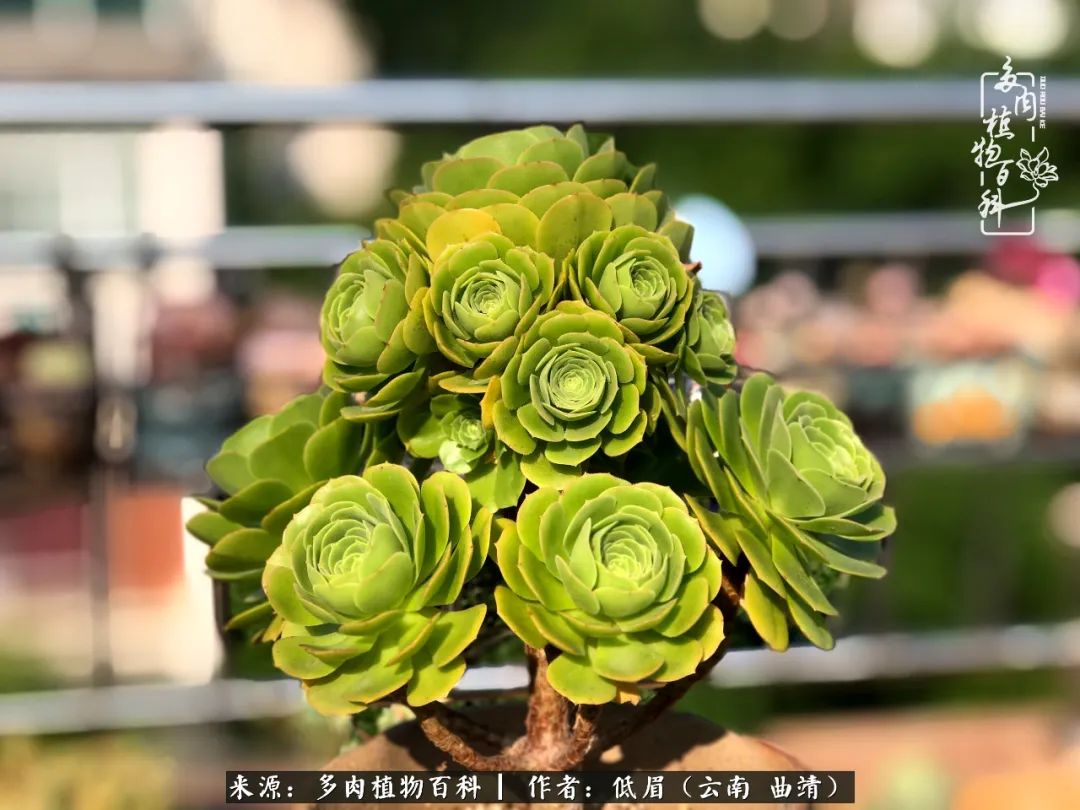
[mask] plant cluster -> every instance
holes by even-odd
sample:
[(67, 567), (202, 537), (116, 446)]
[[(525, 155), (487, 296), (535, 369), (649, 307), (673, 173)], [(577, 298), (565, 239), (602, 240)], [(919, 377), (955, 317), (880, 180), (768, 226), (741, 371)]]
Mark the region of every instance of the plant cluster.
[[(238, 609), (229, 626), (250, 628), (272, 647), (277, 668), (303, 682), (310, 704), (326, 714), (353, 714), (384, 698), (424, 707), (448, 697), (465, 668), (465, 653), (484, 628), (499, 620), (523, 642), (539, 669), (533, 690), (580, 707), (639, 700), (691, 682), (718, 660), (731, 622), (741, 608), (766, 644), (785, 649), (792, 624), (816, 646), (832, 646), (825, 619), (837, 613), (828, 594), (843, 576), (879, 577), (885, 571), (872, 561), (896, 520), (881, 502), (885, 476), (842, 412), (820, 394), (786, 390), (763, 373), (738, 379), (733, 329), (723, 297), (702, 287), (689, 257), (692, 232), (654, 186), (655, 166), (635, 167), (608, 137), (538, 126), (481, 137), (426, 165), (415, 189), (390, 193), (398, 214), (375, 223), (375, 238), (345, 259), (321, 309), (324, 391), (300, 398), (276, 415), (259, 417), (228, 440), (207, 470), (224, 495), (190, 523), (191, 531), (211, 546), (207, 560), (211, 575), (230, 584)], [(490, 600), (465, 599), (462, 589), (484, 569), (491, 573)]]

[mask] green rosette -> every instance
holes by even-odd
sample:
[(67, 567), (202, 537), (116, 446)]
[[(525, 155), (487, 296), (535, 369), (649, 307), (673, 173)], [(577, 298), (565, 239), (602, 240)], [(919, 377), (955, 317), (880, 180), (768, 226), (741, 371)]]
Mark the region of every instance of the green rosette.
[(679, 357), (672, 350), (685, 330), (695, 290), (694, 283), (670, 239), (635, 225), (625, 225), (608, 232), (597, 232), (584, 240), (566, 266), (570, 290), (573, 297), (612, 317), (625, 329), (632, 344), (652, 365), (671, 366)]
[(738, 368), (734, 358), (736, 336), (725, 301), (719, 293), (701, 290), (700, 285), (695, 281), (694, 303), (691, 308), (684, 340), (680, 353), (682, 370), (693, 380), (717, 394), (721, 393), (735, 379)]
[(560, 303), (556, 309), (541, 316), (522, 337), (503, 374), (491, 380), (481, 404), (484, 423), (493, 426), (500, 441), (520, 456), (524, 476), (539, 486), (564, 486), (579, 476), (581, 465), (600, 452), (609, 457), (620, 457), (638, 444), (660, 408), (652, 385), (647, 383), (646, 360), (628, 343), (624, 332), (612, 318), (581, 303), (572, 301)]
[(441, 394), (433, 397), (426, 408), (418, 408), (400, 415), (397, 422), (397, 431), (410, 455), (419, 458), (438, 459), (445, 469), (463, 477), (475, 501), (482, 506), (494, 511), (516, 505), (525, 484), (525, 479), (517, 459), (510, 450), (496, 441), (495, 431), (482, 423), (479, 396)]
[(469, 241), (452, 245), (443, 251), (432, 270), (430, 284), (421, 298), (425, 323), (440, 353), (454, 365), (471, 370), (466, 374), (457, 374), (441, 380), (443, 387), (453, 390), (478, 393), (483, 391), (489, 378), (503, 370), (513, 353), (519, 336), (533, 324), (539, 314), (550, 307), (555, 290), (555, 267), (551, 257), (527, 247), (517, 247), (507, 238), (495, 233), (485, 233)]
[(208, 509), (189, 520), (187, 530), (210, 547), (205, 563), (211, 577), (229, 583), (232, 601), (240, 610), (228, 621), (227, 629), (242, 629), (256, 637), (271, 635), (277, 630), (271, 610), (259, 585), (266, 560), (280, 542), (282, 531), (294, 513), (303, 507), (322, 483), (335, 476), (360, 471), (367, 464), (390, 459), (400, 447), (392, 431), (353, 423), (340, 416), (348, 397), (338, 392), (322, 392), (299, 396), (275, 414), (261, 415), (230, 436), (205, 467), (210, 478), (225, 495), (224, 499), (201, 499)]
[(282, 636), (272, 647), (277, 668), (302, 681), (308, 702), (322, 715), (352, 714), (393, 693), (400, 693), (409, 705), (420, 706), (446, 697), (465, 671), (462, 653), (478, 634), (486, 609), (483, 604), (456, 611), (448, 609), (485, 561), (490, 541), (491, 515), (485, 509), (473, 513), (467, 487), (457, 475), (438, 471), (419, 484), (409, 471), (396, 464), (371, 466), (362, 476), (342, 476), (325, 483), (287, 525), (282, 542), (267, 562), (262, 583), (275, 612), (283, 618)]
[(849, 418), (822, 395), (804, 391), (788, 394), (766, 374), (751, 375), (740, 392), (732, 389), (718, 398), (708, 393), (689, 408), (687, 443), (691, 465), (720, 508), (712, 512), (704, 501), (689, 499), (706, 532), (725, 557), (733, 562), (745, 554), (750, 565), (742, 604), (759, 635), (775, 650), (788, 647), (788, 617), (813, 644), (826, 649), (834, 644), (825, 619), (838, 614), (825, 593), (840, 575), (880, 578), (886, 571), (874, 562), (882, 540), (896, 529), (895, 511), (881, 503), (886, 479), (879, 463), (854, 432)]
[(545, 487), (527, 496), (514, 521), (502, 520), (494, 554), (506, 585), (495, 588), (497, 613), (526, 644), (539, 649), (551, 644), (562, 652), (547, 668), (552, 687), (578, 705), (637, 700), (646, 685), (685, 679), (716, 651), (724, 636), (723, 615), (712, 602), (721, 587), (721, 564), (685, 503), (667, 487), (649, 483), (632, 484), (608, 474), (587, 474), (562, 491)]
[(427, 375), (426, 356), (436, 348), (425, 327), (419, 302), (412, 306), (414, 299), (427, 285), (427, 270), (423, 260), (415, 254), (407, 255), (391, 242), (376, 239), (346, 258), (325, 297), (320, 316), (321, 338), (326, 357), (323, 373), (324, 382), (337, 391), (363, 394), (359, 402), (344, 412), (348, 419), (367, 421), (392, 418), (422, 385)]
[(554, 127), (540, 126), (491, 134), (471, 141), (454, 153), (423, 165), (423, 183), (410, 192), (398, 191), (390, 195), (399, 207), (397, 216), (376, 221), (376, 234), (401, 246), (406, 253), (416, 253), (434, 261), (447, 246), (487, 232), (499, 233), (519, 246), (531, 247), (560, 261), (594, 231), (605, 231), (630, 223), (668, 236), (685, 259), (689, 251), (693, 228), (676, 219), (663, 193), (654, 187), (655, 165), (634, 166), (608, 136), (589, 134), (578, 124), (563, 133)]

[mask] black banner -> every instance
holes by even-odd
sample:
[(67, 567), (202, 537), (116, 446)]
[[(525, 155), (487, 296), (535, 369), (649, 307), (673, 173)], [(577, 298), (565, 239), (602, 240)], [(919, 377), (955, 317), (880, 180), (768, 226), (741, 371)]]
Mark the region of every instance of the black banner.
[(226, 776), (226, 802), (231, 804), (344, 803), (528, 803), (645, 801), (653, 803), (764, 803), (781, 801), (849, 804), (855, 801), (854, 771), (757, 771), (557, 772), (409, 772), (227, 771)]

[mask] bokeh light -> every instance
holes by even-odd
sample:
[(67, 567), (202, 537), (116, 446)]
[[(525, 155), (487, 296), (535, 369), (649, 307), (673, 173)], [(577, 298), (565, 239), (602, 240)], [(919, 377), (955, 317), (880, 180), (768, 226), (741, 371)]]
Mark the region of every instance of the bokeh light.
[(698, 5), (699, 15), (704, 26), (711, 34), (722, 39), (737, 40), (747, 39), (757, 34), (762, 30), (769, 18), (770, 8), (770, 0), (699, 0)]
[(674, 204), (679, 216), (695, 228), (691, 258), (703, 264), (698, 276), (705, 288), (735, 295), (741, 294), (752, 285), (755, 273), (755, 253), (750, 235), (744, 224), (730, 209), (714, 198), (702, 195), (692, 195), (680, 199)]
[(940, 22), (934, 9), (927, 0), (859, 0), (854, 8), (853, 31), (856, 44), (870, 58), (885, 65), (901, 68), (915, 66), (926, 60), (936, 47), (940, 33)]
[(973, 27), (976, 34), (988, 48), (1015, 58), (1039, 58), (1048, 56), (1058, 51), (1064, 45), (1069, 33), (1069, 8), (1064, 0), (984, 0), (973, 7)]
[(771, 13), (768, 23), (769, 30), (779, 38), (794, 41), (809, 39), (820, 32), (824, 27), (828, 17), (829, 9), (827, 0), (773, 0)]

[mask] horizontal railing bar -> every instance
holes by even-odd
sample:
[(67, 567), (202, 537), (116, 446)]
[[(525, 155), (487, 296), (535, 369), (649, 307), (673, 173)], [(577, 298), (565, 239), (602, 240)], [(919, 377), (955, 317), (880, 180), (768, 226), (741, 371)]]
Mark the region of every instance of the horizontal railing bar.
[[(0, 126), (136, 126), (180, 120), (223, 125), (252, 124), (298, 124), (319, 121), (355, 121), (391, 124), (567, 122), (581, 120), (596, 124), (631, 123), (780, 123), (956, 121), (979, 121), (979, 76), (904, 79), (854, 78), (745, 78), (431, 79), (375, 79), (331, 86), (277, 86), (224, 82), (9, 82), (0, 84)], [(1080, 78), (1049, 77), (1047, 89), (1051, 121), (1080, 121)]]
[[(709, 677), (711, 684), (722, 687), (765, 686), (775, 684), (837, 683), (921, 676), (935, 676), (990, 671), (1027, 671), (1039, 669), (1072, 669), (1080, 667), (1080, 619), (1055, 624), (1018, 626), (911, 634), (905, 633), (853, 636), (841, 639), (832, 652), (799, 646), (780, 654), (767, 649), (731, 651)], [(298, 682), (286, 680), (256, 681), (233, 679), (194, 685), (158, 684), (71, 689), (0, 695), (0, 735), (70, 733), (96, 730), (200, 724), (289, 716), (302, 710), (304, 702)], [(498, 695), (518, 694), (529, 684), (526, 668), (517, 664), (469, 669), (453, 696), (464, 699), (490, 699)]]
[[(0, 269), (65, 264), (79, 270), (96, 270), (130, 266), (146, 266), (161, 256), (197, 257), (221, 269), (255, 269), (301, 266), (332, 266), (371, 233), (355, 225), (308, 226), (238, 226), (202, 239), (179, 239), (137, 234), (103, 234), (72, 237), (32, 231), (0, 231)], [(993, 247), (995, 237), (981, 235), (975, 210), (938, 212), (749, 217), (744, 220), (759, 257), (767, 259), (841, 258), (850, 256), (883, 258), (964, 255), (977, 255)], [(1071, 254), (1080, 250), (1080, 212), (1068, 210), (1039, 211), (1037, 236), (1043, 246)]]

